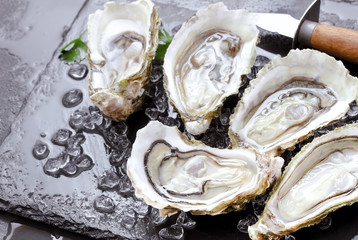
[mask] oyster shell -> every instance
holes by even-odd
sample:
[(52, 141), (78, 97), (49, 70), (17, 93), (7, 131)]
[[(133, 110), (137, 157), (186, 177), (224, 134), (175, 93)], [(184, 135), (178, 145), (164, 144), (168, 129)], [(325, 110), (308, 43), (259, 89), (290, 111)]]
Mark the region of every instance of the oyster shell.
[(283, 236), (304, 227), (312, 225), (321, 221), (329, 213), (343, 206), (352, 204), (358, 201), (358, 124), (351, 124), (334, 130), (327, 134), (315, 139), (310, 143), (304, 146), (300, 152), (294, 157), (286, 168), (282, 177), (277, 181), (267, 202), (264, 210), (257, 223), (249, 227), (249, 232), (251, 239), (278, 239)]
[(201, 9), (180, 28), (167, 50), (164, 60), (164, 85), (171, 103), (181, 115), (186, 127), (187, 131), (195, 135), (205, 132), (209, 126), (212, 118), (217, 116), (225, 98), (231, 95), (236, 94), (241, 83), (242, 75), (249, 73), (256, 56), (256, 45), (259, 33), (254, 23), (250, 20), (249, 13), (245, 10), (228, 10), (226, 6), (222, 3), (212, 4), (207, 9)]
[(133, 146), (131, 155), (127, 163), (127, 172), (135, 189), (136, 196), (143, 199), (148, 204), (159, 209), (163, 215), (172, 215), (180, 210), (197, 214), (218, 214), (242, 208), (246, 202), (263, 193), (280, 175), (283, 159), (279, 157), (271, 159), (253, 150), (238, 148), (233, 150), (229, 149), (217, 149), (209, 147), (198, 141), (190, 141), (175, 127), (168, 127), (154, 120), (137, 132), (136, 140)]
[(134, 2), (128, 3), (107, 2), (104, 6), (104, 10), (98, 10), (88, 18), (88, 46), (89, 50), (87, 58), (92, 71), (89, 77), (89, 94), (92, 101), (102, 112), (106, 116), (116, 121), (124, 120), (141, 106), (145, 86), (148, 82), (149, 77), (151, 70), (151, 62), (156, 50), (158, 43), (158, 33), (160, 25), (159, 17), (153, 3), (149, 0), (139, 0)]
[(316, 129), (338, 120), (348, 111), (350, 103), (357, 98), (358, 86), (358, 79), (348, 74), (348, 71), (341, 62), (323, 53), (307, 49), (303, 50), (291, 50), (286, 57), (276, 57), (259, 72), (257, 78), (250, 82), (250, 87), (246, 89), (231, 118), (229, 135), (234, 146), (251, 146), (257, 149), (270, 152), (275, 155), (279, 153), (281, 149), (286, 149), (292, 147), (299, 141), (307, 137)]

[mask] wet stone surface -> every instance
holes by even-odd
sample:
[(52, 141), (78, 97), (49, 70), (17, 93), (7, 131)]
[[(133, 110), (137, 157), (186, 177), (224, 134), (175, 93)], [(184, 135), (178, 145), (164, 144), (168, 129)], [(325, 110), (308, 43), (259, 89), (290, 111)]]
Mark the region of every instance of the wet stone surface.
[(19, 23), (21, 20), (28, 7), (29, 2), (22, 0), (2, 0), (0, 10), (0, 38), (11, 40), (16, 40), (24, 36), (25, 30), (20, 28)]
[[(0, 47), (0, 81), (2, 88), (7, 90), (1, 92), (0, 103), (1, 106), (0, 111), (1, 120), (0, 123), (0, 144), (4, 141), (5, 137), (10, 133), (10, 127), (15, 118), (21, 109), (23, 100), (26, 96), (28, 91), (26, 85), (28, 84), (29, 78), (32, 74), (34, 70), (31, 66), (22, 62), (20, 58), (7, 50)], [(2, 22), (0, 19), (0, 25)]]
[[(88, 75), (88, 67), (84, 64), (77, 64), (64, 68), (59, 60), (55, 59), (49, 63), (49, 71), (44, 73), (39, 84), (44, 84), (44, 88), (36, 88), (33, 95), (27, 99), (31, 108), (25, 106), (25, 114), (20, 115), (14, 127), (14, 136), (5, 145), (18, 144), (26, 150), (27, 158), (34, 161), (22, 161), (23, 156), (18, 156), (16, 150), (1, 149), (0, 154), (0, 190), (1, 194), (0, 209), (97, 238), (108, 239), (201, 239), (212, 235), (212, 239), (247, 239), (247, 228), (262, 211), (267, 195), (258, 198), (248, 205), (246, 211), (223, 216), (193, 216), (183, 213), (168, 217), (162, 217), (157, 209), (153, 209), (135, 197), (134, 190), (126, 173), (126, 162), (130, 154), (132, 142), (138, 127), (130, 121), (116, 123), (102, 116), (99, 110), (79, 94), (87, 90), (86, 81), (72, 81), (86, 79)], [(171, 108), (163, 88), (163, 80), (162, 63), (154, 61), (152, 75), (143, 110), (135, 114), (142, 120), (141, 127), (151, 120), (158, 120), (169, 126), (176, 126), (185, 133), (184, 127), (179, 115)], [(192, 136), (186, 133), (190, 139), (197, 139), (213, 147), (222, 148), (228, 147), (229, 141), (227, 133), (229, 124), (229, 117), (250, 81), (255, 78), (258, 71), (269, 59), (263, 56), (258, 56), (251, 73), (244, 78), (238, 95), (230, 98), (224, 103), (220, 116), (213, 120), (209, 130), (200, 136)], [(0, 49), (0, 54), (10, 61), (12, 68), (4, 62), (3, 67), (15, 70), (19, 84), (8, 81), (6, 87), (13, 96), (18, 96), (23, 92), (21, 81), (27, 77), (31, 68), (4, 49)], [(36, 124), (26, 125), (26, 121), (33, 122), (38, 111), (46, 111), (40, 107), (46, 104), (45, 100), (34, 97), (42, 94), (48, 98), (62, 99), (64, 93), (74, 89), (79, 91), (70, 94), (57, 110), (63, 112), (62, 116), (54, 115)], [(315, 131), (315, 137), (324, 134), (338, 126), (357, 121), (358, 107), (353, 102), (351, 108), (341, 122)], [(84, 27), (81, 23), (85, 21), (89, 13), (102, 6), (102, 1), (90, 2), (91, 8), (85, 8), (67, 40), (72, 40), (76, 33), (82, 31)], [(264, 34), (261, 39), (261, 47), (277, 47), (284, 52), (288, 42), (276, 35)], [(18, 30), (18, 14), (26, 11), (27, 4), (18, 7), (17, 13), (5, 12), (1, 15), (0, 32), (8, 22)], [(1, 116), (11, 113), (5, 123), (12, 122), (20, 111), (22, 102), (13, 97), (1, 112)], [(58, 77), (62, 84), (53, 83), (55, 89), (62, 86), (64, 78), (75, 84), (59, 91), (62, 95), (54, 96), (45, 91), (52, 88), (43, 83)], [(312, 139), (299, 143), (294, 151), (286, 151), (283, 155), (287, 163), (301, 147)], [(241, 6), (262, 11), (263, 6), (256, 6), (258, 1), (241, 1)], [(184, 1), (176, 4), (186, 7), (185, 12), (190, 17), (197, 6)], [(332, 223), (329, 217), (320, 223), (319, 228), (326, 229)], [(21, 31), (7, 32), (9, 40), (21, 36)], [(168, 25), (174, 34), (179, 28), (178, 22), (173, 21)], [(158, 1), (164, 13), (172, 13), (166, 4)], [(9, 133), (9, 126), (0, 121), (0, 130)], [(24, 130), (35, 129), (41, 124), (45, 127), (35, 134)], [(4, 1), (4, 4), (18, 4), (26, 1)], [(53, 130), (45, 129), (47, 122), (55, 125)], [(19, 136), (30, 142), (31, 147), (26, 147), (26, 141), (19, 140)], [(26, 175), (26, 179), (35, 179), (33, 183), (22, 180)], [(9, 78), (13, 77), (1, 68), (1, 73), (6, 73)], [(59, 118), (64, 118), (64, 122), (56, 124)], [(231, 9), (238, 3), (230, 2)], [(284, 239), (295, 239), (291, 234)], [(274, 8), (283, 4), (272, 4)], [(17, 164), (18, 168), (8, 169)], [(8, 98), (5, 91), (4, 102)]]

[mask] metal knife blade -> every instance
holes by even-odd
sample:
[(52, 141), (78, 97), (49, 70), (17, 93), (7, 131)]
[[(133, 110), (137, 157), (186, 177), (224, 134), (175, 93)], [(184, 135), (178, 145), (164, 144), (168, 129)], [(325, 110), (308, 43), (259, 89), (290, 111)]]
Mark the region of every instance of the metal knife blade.
[(259, 27), (265, 30), (272, 32), (276, 32), (282, 35), (292, 38), (294, 38), (296, 31), (299, 27), (300, 21), (287, 14), (265, 13), (249, 13), (252, 18), (254, 23)]
[[(294, 48), (298, 47), (298, 43), (300, 35), (299, 31), (303, 23), (307, 20), (312, 21), (317, 23), (319, 21), (319, 17), (321, 0), (314, 0), (306, 10), (302, 16), (300, 20), (296, 19), (291, 16), (287, 14), (263, 13), (250, 13), (253, 21), (257, 26), (261, 28), (272, 32), (276, 32), (280, 34), (288, 37), (293, 38), (293, 46)], [(310, 38), (311, 32), (304, 32), (303, 40), (306, 41), (305, 37), (306, 38)]]

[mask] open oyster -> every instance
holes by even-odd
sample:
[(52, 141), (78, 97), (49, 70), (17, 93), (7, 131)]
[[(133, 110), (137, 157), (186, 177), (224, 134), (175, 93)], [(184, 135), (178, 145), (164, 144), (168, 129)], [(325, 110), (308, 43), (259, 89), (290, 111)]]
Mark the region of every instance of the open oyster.
[(341, 62), (323, 53), (313, 50), (307, 49), (303, 50), (293, 50), (285, 57), (276, 57), (259, 72), (257, 78), (250, 82), (250, 87), (246, 89), (231, 118), (230, 127), (230, 137), (235, 146), (252, 146), (257, 149), (271, 152), (276, 155), (280, 150), (292, 147), (300, 140), (307, 137), (316, 129), (338, 120), (348, 111), (350, 103), (357, 98), (358, 86), (358, 79), (348, 74), (348, 71)]
[(208, 8), (200, 10), (182, 26), (175, 36), (166, 53), (164, 60), (164, 85), (171, 102), (180, 114), (185, 124), (187, 131), (195, 135), (205, 132), (209, 126), (212, 118), (216, 117), (219, 113), (224, 100), (229, 96), (237, 93), (241, 82), (242, 75), (249, 73), (256, 56), (256, 44), (258, 40), (258, 31), (255, 24), (250, 20), (249, 13), (245, 10), (228, 10), (223, 3), (218, 3), (209, 6)]
[(198, 141), (191, 141), (181, 134), (176, 127), (168, 127), (154, 120), (137, 132), (136, 140), (133, 146), (131, 155), (127, 163), (127, 172), (135, 189), (136, 196), (143, 199), (146, 203), (161, 210), (162, 215), (171, 215), (180, 210), (197, 214), (217, 214), (240, 209), (250, 200), (259, 194), (263, 193), (280, 175), (283, 159), (279, 157), (271, 159), (253, 150), (241, 148), (233, 149), (217, 149), (209, 147)]
[(278, 239), (283, 236), (304, 227), (320, 222), (329, 213), (343, 206), (351, 204), (358, 201), (358, 124), (352, 124), (337, 129), (327, 134), (315, 139), (304, 147), (291, 161), (286, 168), (282, 177), (277, 181), (267, 202), (264, 210), (258, 221), (255, 225), (249, 227), (249, 234), (252, 239)]
[(92, 71), (89, 78), (89, 94), (93, 103), (98, 106), (105, 116), (117, 121), (124, 120), (141, 106), (144, 88), (148, 81), (151, 70), (151, 62), (156, 50), (158, 43), (159, 17), (155, 8), (150, 0), (139, 0), (131, 3), (125, 3), (107, 2), (104, 6), (104, 10), (98, 10), (89, 16), (88, 23), (88, 42), (89, 52), (87, 58)]

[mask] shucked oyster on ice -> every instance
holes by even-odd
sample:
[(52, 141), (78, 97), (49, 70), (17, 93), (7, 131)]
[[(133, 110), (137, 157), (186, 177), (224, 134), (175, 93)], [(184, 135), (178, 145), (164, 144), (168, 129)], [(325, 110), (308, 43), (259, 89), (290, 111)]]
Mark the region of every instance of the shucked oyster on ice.
[(352, 124), (337, 129), (327, 134), (315, 139), (304, 147), (291, 161), (286, 168), (282, 177), (277, 181), (267, 202), (264, 210), (258, 221), (255, 225), (249, 227), (249, 233), (251, 238), (256, 240), (263, 239), (278, 239), (283, 236), (304, 227), (312, 225), (321, 221), (329, 213), (343, 206), (352, 204), (358, 201), (358, 124)]
[(171, 102), (180, 114), (185, 124), (187, 131), (195, 135), (205, 132), (209, 126), (212, 118), (216, 117), (219, 113), (224, 100), (229, 96), (237, 93), (241, 82), (242, 75), (249, 73), (256, 56), (256, 45), (259, 33), (254, 23), (250, 20), (249, 13), (245, 10), (228, 10), (226, 6), (222, 3), (218, 3), (209, 6), (208, 8), (200, 10), (182, 26), (175, 36), (166, 53), (164, 60), (164, 85)]
[(253, 150), (241, 148), (233, 149), (217, 149), (209, 147), (198, 141), (190, 141), (175, 127), (168, 127), (154, 120), (137, 132), (136, 140), (133, 146), (131, 155), (127, 163), (127, 172), (135, 189), (136, 196), (143, 199), (148, 204), (159, 209), (163, 215), (171, 215), (180, 210), (197, 214), (218, 214), (241, 209), (245, 203), (262, 193), (280, 176), (283, 159), (279, 157), (271, 159)]
[(92, 71), (89, 78), (89, 95), (94, 104), (99, 107), (105, 116), (117, 121), (124, 120), (141, 106), (145, 86), (148, 82), (149, 75), (151, 71), (151, 62), (156, 50), (158, 43), (158, 33), (160, 25), (159, 17), (155, 8), (150, 0), (139, 0), (134, 2), (128, 3), (107, 2), (104, 6), (104, 10), (98, 10), (89, 16), (88, 23), (88, 42), (89, 52), (87, 58)]
[(348, 111), (350, 103), (357, 98), (358, 88), (358, 79), (348, 74), (348, 71), (341, 62), (323, 53), (313, 50), (291, 50), (287, 57), (276, 57), (260, 71), (255, 79), (250, 82), (250, 87), (246, 89), (231, 118), (230, 125), (230, 136), (233, 143), (238, 146), (248, 145), (260, 150), (269, 151), (275, 155), (282, 149), (290, 148), (303, 138), (307, 138), (314, 130), (340, 119)]

